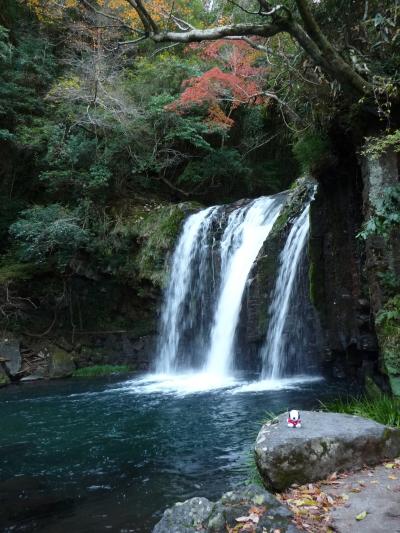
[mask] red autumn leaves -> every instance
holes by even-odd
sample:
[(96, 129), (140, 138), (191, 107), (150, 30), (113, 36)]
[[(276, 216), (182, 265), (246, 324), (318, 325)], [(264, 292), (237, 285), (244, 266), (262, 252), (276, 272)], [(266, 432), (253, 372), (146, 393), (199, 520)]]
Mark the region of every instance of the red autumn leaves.
[(200, 76), (187, 79), (183, 84), (183, 91), (178, 99), (167, 107), (167, 109), (183, 114), (192, 110), (196, 107), (204, 108), (206, 112), (206, 121), (213, 125), (229, 128), (233, 125), (234, 121), (231, 115), (241, 105), (254, 105), (262, 103), (264, 99), (262, 92), (262, 80), (265, 75), (265, 67), (253, 66), (260, 54), (248, 44), (242, 41), (233, 42), (228, 40), (221, 40), (204, 45), (192, 44), (188, 48), (192, 50), (199, 50), (201, 58), (206, 61), (211, 61), (218, 64)]

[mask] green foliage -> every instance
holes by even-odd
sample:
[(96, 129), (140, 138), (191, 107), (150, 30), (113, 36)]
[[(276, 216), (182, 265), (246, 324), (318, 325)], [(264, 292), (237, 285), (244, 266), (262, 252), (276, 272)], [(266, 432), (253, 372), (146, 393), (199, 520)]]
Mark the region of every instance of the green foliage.
[(127, 365), (96, 365), (92, 366), (79, 368), (73, 372), (72, 377), (87, 378), (101, 377), (105, 376), (118, 374), (130, 372), (132, 369)]
[(378, 313), (376, 319), (376, 323), (380, 325), (384, 325), (389, 326), (392, 322), (396, 321), (400, 324), (400, 295), (397, 295), (387, 302), (387, 303)]
[(8, 283), (15, 281), (26, 281), (33, 278), (38, 271), (37, 265), (30, 263), (24, 263), (17, 261), (15, 257), (12, 256), (12, 254), (10, 254), (1, 257), (0, 264), (0, 284)]
[(380, 235), (387, 239), (393, 230), (399, 229), (400, 221), (400, 184), (392, 186), (386, 188), (382, 192), (380, 196), (374, 200), (374, 214), (363, 226), (362, 231), (356, 236), (365, 240), (372, 235)]
[(400, 354), (399, 350), (400, 342), (400, 295), (398, 294), (389, 300), (385, 305), (378, 313), (376, 319), (376, 328), (382, 357), (383, 367), (389, 376), (393, 392), (400, 396), (400, 390), (397, 383), (400, 376)]
[(320, 402), (322, 407), (325, 411), (336, 412), (354, 415), (372, 419), (382, 424), (394, 427), (400, 427), (400, 399), (383, 395), (373, 399), (365, 397), (353, 397), (341, 398), (325, 403)]
[(313, 173), (317, 168), (329, 154), (330, 150), (330, 144), (328, 139), (324, 134), (310, 133), (302, 136), (297, 140), (293, 146), (293, 152), (303, 174)]
[(9, 32), (7, 29), (0, 25), (0, 64), (5, 63), (7, 63), (11, 58), (11, 46), (9, 40), (9, 35), (8, 37)]
[(261, 487), (265, 487), (264, 486), (261, 475), (258, 470), (255, 460), (255, 455), (253, 450), (249, 450), (248, 455), (246, 462), (245, 468), (246, 472), (246, 485), (257, 485)]
[(21, 218), (10, 226), (10, 233), (17, 243), (19, 255), (22, 260), (41, 265), (51, 258), (55, 260), (56, 267), (61, 270), (65, 269), (77, 251), (89, 242), (89, 234), (80, 224), (80, 220), (76, 213), (58, 204), (52, 204), (46, 207), (38, 206), (21, 212)]
[(362, 152), (362, 155), (369, 157), (372, 159), (379, 159), (380, 156), (384, 154), (387, 150), (391, 149), (396, 152), (400, 152), (400, 129), (396, 129), (393, 133), (384, 136), (378, 137), (370, 137), (366, 139), (366, 143), (365, 147)]
[(221, 148), (212, 150), (206, 155), (201, 158), (192, 159), (179, 177), (179, 183), (183, 184), (188, 183), (197, 186), (211, 182), (215, 188), (225, 183), (224, 189), (228, 194), (238, 181), (243, 180), (243, 176), (246, 176), (248, 168), (237, 150), (230, 148)]

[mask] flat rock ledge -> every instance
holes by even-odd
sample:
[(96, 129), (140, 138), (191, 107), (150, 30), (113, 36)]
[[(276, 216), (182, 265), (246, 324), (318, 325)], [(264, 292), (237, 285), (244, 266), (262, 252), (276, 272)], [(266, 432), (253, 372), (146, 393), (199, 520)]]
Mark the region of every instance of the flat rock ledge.
[(212, 502), (205, 498), (197, 497), (176, 504), (165, 511), (162, 518), (153, 529), (153, 533), (225, 533), (229, 530), (239, 531), (239, 527), (244, 526), (240, 530), (258, 533), (277, 531), (281, 533), (295, 533), (299, 531), (292, 523), (293, 514), (271, 494), (260, 487), (253, 484), (234, 491), (225, 493), (218, 502)]
[(255, 458), (258, 469), (266, 488), (280, 492), (294, 483), (302, 484), (323, 479), (334, 472), (359, 469), (366, 465), (375, 465), (387, 459), (392, 459), (400, 455), (400, 430), (388, 427), (370, 420), (347, 414), (301, 411), (302, 428), (287, 428), (287, 414), (282, 414), (273, 421), (262, 426), (257, 438), (255, 448)]

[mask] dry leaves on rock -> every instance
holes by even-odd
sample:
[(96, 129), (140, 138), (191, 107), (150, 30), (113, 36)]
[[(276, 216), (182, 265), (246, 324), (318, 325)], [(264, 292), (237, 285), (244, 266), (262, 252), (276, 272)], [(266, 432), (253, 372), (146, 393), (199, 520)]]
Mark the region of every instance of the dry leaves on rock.
[(232, 528), (227, 528), (228, 533), (253, 533), (256, 531), (256, 527), (261, 517), (267, 510), (265, 506), (252, 506), (249, 510), (247, 515), (239, 517), (234, 520), (239, 524)]
[(333, 508), (343, 504), (349, 499), (345, 493), (337, 496), (332, 496), (323, 491), (321, 485), (339, 485), (343, 482), (339, 480), (347, 476), (344, 474), (338, 475), (335, 473), (325, 481), (301, 486), (294, 486), (283, 493), (275, 495), (281, 502), (287, 504), (293, 513), (296, 526), (300, 529), (314, 533), (328, 533), (332, 531), (331, 524), (330, 512)]

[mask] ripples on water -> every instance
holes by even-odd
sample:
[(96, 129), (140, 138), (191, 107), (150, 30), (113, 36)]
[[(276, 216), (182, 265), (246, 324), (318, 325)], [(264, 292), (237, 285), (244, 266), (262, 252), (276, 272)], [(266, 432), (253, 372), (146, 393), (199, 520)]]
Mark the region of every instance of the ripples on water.
[(206, 375), (165, 376), (149, 375), (121, 382), (115, 379), (81, 380), (28, 384), (1, 389), (0, 482), (13, 478), (22, 485), (32, 478), (38, 478), (46, 484), (48, 496), (73, 499), (73, 505), (53, 510), (7, 531), (29, 531), (36, 527), (41, 531), (56, 533), (61, 532), (88, 533), (111, 529), (117, 531), (148, 532), (166, 507), (177, 501), (200, 495), (215, 498), (247, 478), (249, 452), (266, 412), (279, 412), (290, 407), (302, 409), (318, 406), (318, 399), (326, 399), (338, 394), (338, 388), (316, 378), (303, 378), (258, 382), (242, 377), (223, 380), (211, 379)]

